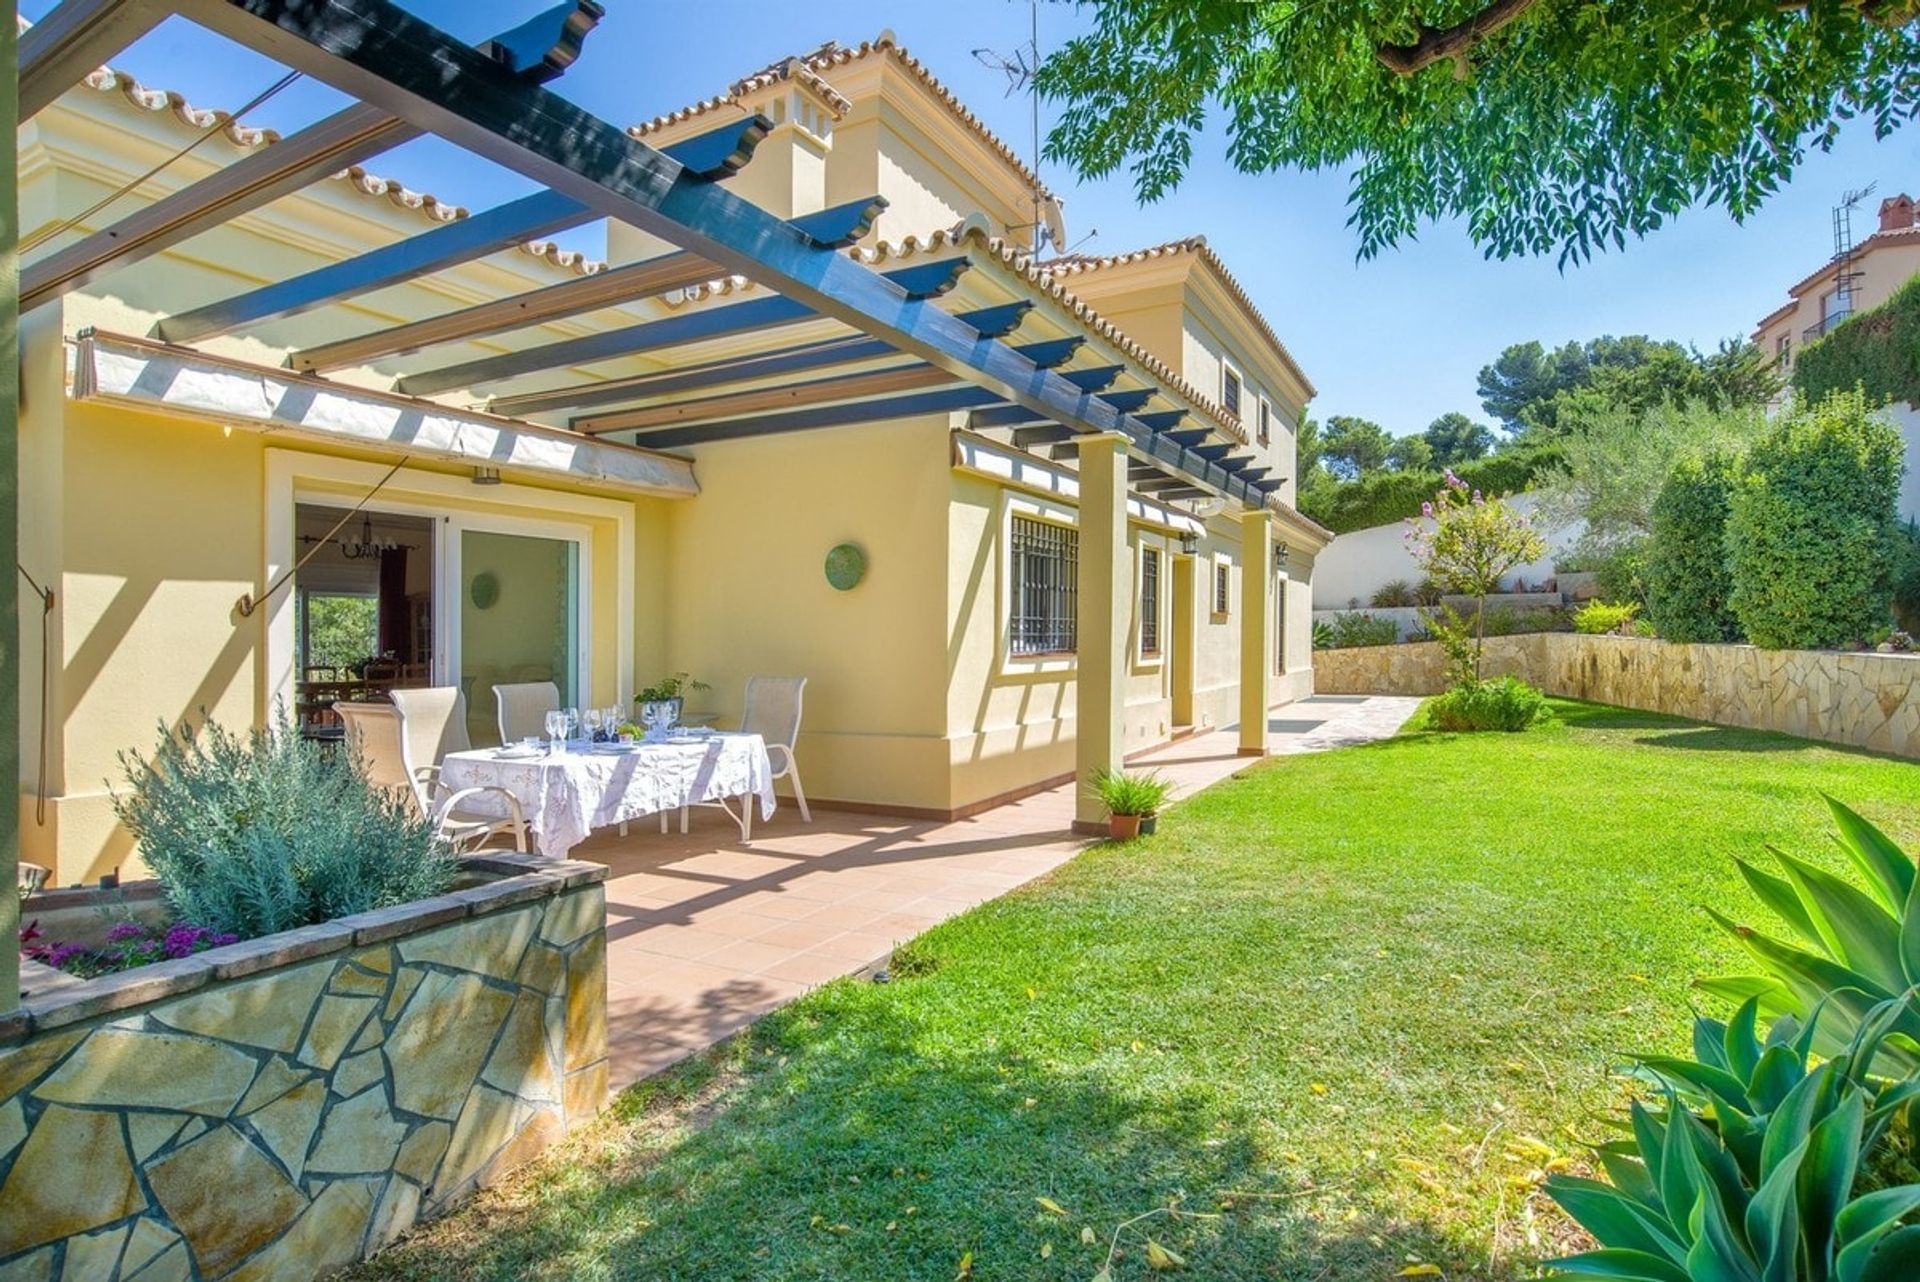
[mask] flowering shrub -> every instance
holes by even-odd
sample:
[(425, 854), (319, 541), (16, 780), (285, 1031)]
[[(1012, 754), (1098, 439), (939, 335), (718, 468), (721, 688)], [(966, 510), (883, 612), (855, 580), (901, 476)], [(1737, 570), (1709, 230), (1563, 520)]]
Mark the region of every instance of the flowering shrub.
[(35, 921), (20, 928), (21, 955), (46, 965), (84, 978), (115, 972), (160, 961), (178, 959), (237, 942), (238, 935), (188, 923), (176, 923), (158, 928), (139, 921), (126, 919), (109, 928), (104, 944), (94, 946), (72, 941), (41, 941), (42, 932)]
[(1432, 581), (1444, 591), (1474, 596), (1476, 601), (1469, 678), (1478, 681), (1483, 648), (1486, 596), (1498, 590), (1503, 577), (1518, 567), (1545, 555), (1546, 543), (1524, 515), (1513, 510), (1502, 498), (1486, 498), (1448, 469), (1442, 488), (1421, 509), (1421, 520), (1410, 519), (1405, 541), (1410, 553)]

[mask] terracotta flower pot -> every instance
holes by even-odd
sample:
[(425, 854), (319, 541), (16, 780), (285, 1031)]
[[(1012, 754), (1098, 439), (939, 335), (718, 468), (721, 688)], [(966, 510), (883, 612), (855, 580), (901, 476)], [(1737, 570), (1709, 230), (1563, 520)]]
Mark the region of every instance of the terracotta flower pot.
[(1113, 839), (1122, 841), (1135, 839), (1140, 834), (1141, 816), (1113, 814), (1110, 818), (1110, 834)]

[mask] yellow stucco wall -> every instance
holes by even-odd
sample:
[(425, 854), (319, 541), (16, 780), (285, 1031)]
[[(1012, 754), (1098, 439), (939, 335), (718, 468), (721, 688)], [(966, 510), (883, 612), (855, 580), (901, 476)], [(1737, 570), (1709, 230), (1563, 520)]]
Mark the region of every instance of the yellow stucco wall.
[[(808, 677), (799, 757), (808, 793), (824, 798), (945, 808), (942, 689), (946, 660), (940, 581), (947, 477), (946, 421), (940, 417), (704, 445), (695, 455), (702, 496), (670, 510), (664, 603), (665, 665), (637, 672), (642, 685), (664, 672), (685, 670), (715, 687), (688, 705), (736, 723), (747, 678), (757, 673)], [(824, 578), (825, 555), (843, 541), (863, 547), (870, 561), (866, 579), (849, 592), (834, 590)]]

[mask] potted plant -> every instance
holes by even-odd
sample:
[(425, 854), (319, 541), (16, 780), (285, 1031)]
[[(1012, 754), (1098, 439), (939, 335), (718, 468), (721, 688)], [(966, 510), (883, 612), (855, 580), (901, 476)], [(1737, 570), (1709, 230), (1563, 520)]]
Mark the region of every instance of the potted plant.
[(1092, 781), (1093, 790), (1110, 813), (1110, 836), (1116, 840), (1130, 840), (1138, 836), (1151, 834), (1160, 808), (1165, 802), (1172, 786), (1157, 773), (1132, 774), (1122, 771), (1102, 771), (1096, 772)]
[[(684, 707), (684, 691), (706, 692), (712, 688), (706, 683), (692, 679), (687, 672), (672, 674), (640, 690), (635, 696), (639, 723), (646, 727), (658, 723), (672, 725), (681, 723)], [(663, 722), (660, 713), (664, 710), (670, 710), (670, 714)]]

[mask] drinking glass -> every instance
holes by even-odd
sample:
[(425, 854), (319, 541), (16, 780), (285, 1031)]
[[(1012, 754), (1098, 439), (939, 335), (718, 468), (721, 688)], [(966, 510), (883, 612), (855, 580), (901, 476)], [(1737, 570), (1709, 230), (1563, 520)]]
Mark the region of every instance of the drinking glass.
[(566, 730), (566, 715), (560, 709), (546, 711), (544, 725), (549, 742), (550, 751), (558, 748), (560, 741)]
[(582, 714), (585, 731), (585, 736), (589, 742), (598, 743), (601, 739), (602, 710), (598, 708), (586, 708)]
[(580, 713), (578, 707), (569, 707), (565, 712), (565, 726), (567, 738), (570, 742), (578, 737), (580, 729)]

